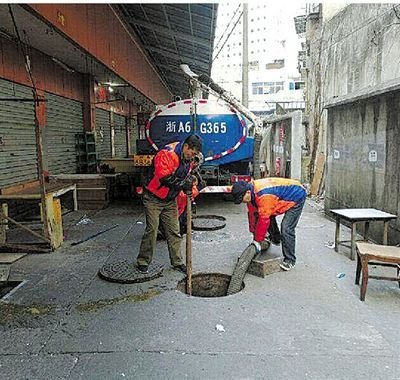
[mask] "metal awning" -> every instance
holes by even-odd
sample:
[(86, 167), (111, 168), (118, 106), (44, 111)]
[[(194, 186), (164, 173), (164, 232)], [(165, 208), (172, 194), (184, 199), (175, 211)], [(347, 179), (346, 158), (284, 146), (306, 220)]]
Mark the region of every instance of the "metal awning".
[(191, 3), (159, 4), (142, 4), (119, 4), (115, 5), (129, 28), (138, 36), (143, 47), (157, 70), (173, 94), (184, 98), (189, 97), (189, 90), (185, 76), (179, 66), (181, 64), (188, 64), (194, 73), (210, 75), (218, 4), (195, 4)]

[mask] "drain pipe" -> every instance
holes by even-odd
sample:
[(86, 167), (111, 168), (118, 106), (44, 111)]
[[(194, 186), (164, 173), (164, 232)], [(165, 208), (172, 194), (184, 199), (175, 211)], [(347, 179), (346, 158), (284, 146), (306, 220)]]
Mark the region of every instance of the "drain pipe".
[(186, 208), (187, 216), (187, 221), (186, 242), (186, 263), (187, 277), (186, 290), (188, 295), (192, 296), (192, 235), (192, 214), (191, 193), (186, 194), (187, 198), (186, 200), (187, 204)]

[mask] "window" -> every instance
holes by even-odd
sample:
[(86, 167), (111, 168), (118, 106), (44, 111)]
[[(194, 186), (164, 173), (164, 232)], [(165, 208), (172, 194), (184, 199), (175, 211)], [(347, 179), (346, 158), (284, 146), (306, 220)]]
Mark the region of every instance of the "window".
[(252, 83), (252, 94), (255, 95), (259, 95), (274, 94), (281, 90), (283, 90), (284, 86), (284, 82), (283, 81), (281, 82), (256, 82)]

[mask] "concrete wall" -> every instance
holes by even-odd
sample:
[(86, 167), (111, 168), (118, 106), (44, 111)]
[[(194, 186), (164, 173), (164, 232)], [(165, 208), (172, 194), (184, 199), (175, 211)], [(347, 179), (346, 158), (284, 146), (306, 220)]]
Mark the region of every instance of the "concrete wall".
[[(329, 21), (323, 24), (321, 35), (321, 102), (328, 107), (327, 120), (327, 153), (326, 198), (325, 207), (327, 212), (333, 208), (373, 207), (395, 214), (399, 214), (400, 158), (400, 132), (399, 128), (400, 92), (400, 6), (393, 4), (352, 4), (345, 8)], [(400, 242), (400, 222), (394, 221), (389, 230), (389, 240), (392, 245)], [(382, 243), (382, 224), (373, 223), (371, 232), (374, 240)]]
[(323, 24), (323, 29), (321, 35), (321, 79), (324, 83), (322, 92), (324, 104), (332, 98), (350, 94), (361, 89), (370, 88), (385, 82), (396, 79), (400, 79), (400, 41), (398, 37), (400, 32), (400, 6), (393, 4), (351, 4), (338, 13), (331, 19)]
[[(328, 114), (328, 150), (325, 205), (326, 211), (335, 208), (347, 208), (370, 207), (379, 209), (390, 213), (399, 215), (400, 209), (400, 198), (399, 194), (400, 184), (400, 131), (399, 127), (400, 117), (400, 92), (397, 92), (329, 109)], [(389, 236), (390, 243), (397, 245), (400, 241), (400, 220), (390, 223)], [(371, 228), (372, 236), (377, 242), (382, 242), (382, 223), (372, 223)]]

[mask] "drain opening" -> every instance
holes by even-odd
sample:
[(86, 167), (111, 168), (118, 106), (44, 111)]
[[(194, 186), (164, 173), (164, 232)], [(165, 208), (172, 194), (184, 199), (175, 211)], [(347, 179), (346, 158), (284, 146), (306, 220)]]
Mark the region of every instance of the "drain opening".
[(1, 299), (6, 296), (15, 288), (23, 282), (21, 281), (8, 281), (4, 282), (0, 282), (0, 299)]
[[(228, 288), (231, 280), (231, 276), (229, 275), (217, 273), (200, 273), (192, 276), (192, 296), (197, 297), (223, 297), (227, 296)], [(182, 292), (186, 294), (186, 278), (178, 282), (177, 289)], [(243, 281), (240, 289), (236, 292), (240, 292), (245, 286)]]
[(193, 230), (202, 231), (213, 231), (221, 229), (225, 227), (226, 225), (226, 218), (222, 216), (216, 215), (195, 215), (192, 220)]

